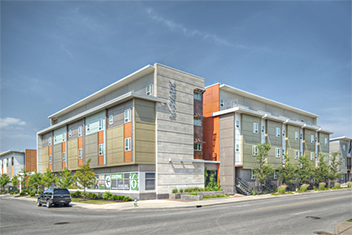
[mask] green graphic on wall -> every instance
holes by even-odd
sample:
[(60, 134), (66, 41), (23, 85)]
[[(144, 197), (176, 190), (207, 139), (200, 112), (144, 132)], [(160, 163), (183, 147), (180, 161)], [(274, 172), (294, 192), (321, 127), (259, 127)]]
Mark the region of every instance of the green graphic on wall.
[(138, 174), (136, 173), (130, 173), (130, 177), (129, 175), (130, 181), (130, 190), (137, 191), (139, 187), (138, 176)]
[(105, 177), (105, 189), (110, 189), (111, 187), (111, 182), (112, 182), (110, 174), (106, 174)]

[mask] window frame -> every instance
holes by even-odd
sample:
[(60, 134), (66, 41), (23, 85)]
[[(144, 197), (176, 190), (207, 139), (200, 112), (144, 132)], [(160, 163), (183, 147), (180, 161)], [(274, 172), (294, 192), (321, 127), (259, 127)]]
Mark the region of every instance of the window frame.
[(125, 146), (124, 147), (125, 151), (131, 151), (131, 137), (127, 138), (125, 138)]
[(295, 140), (299, 140), (299, 135), (298, 131), (295, 131)]
[(257, 156), (258, 152), (258, 146), (256, 145), (252, 145), (252, 154), (253, 156)]
[(310, 156), (310, 160), (314, 161), (314, 153), (312, 151), (310, 155), (312, 156)]
[(49, 155), (49, 164), (52, 164), (52, 155)]
[(201, 128), (202, 124), (202, 119), (200, 118), (194, 118), (194, 126), (200, 126)]
[(49, 137), (48, 140), (49, 147), (50, 146), (52, 145), (52, 137)]
[(149, 84), (146, 86), (146, 95), (151, 96), (149, 95), (153, 95), (153, 83)]
[(69, 129), (69, 137), (72, 137), (72, 131), (73, 130)]
[(251, 177), (250, 175), (251, 179), (251, 180), (255, 180), (254, 173), (254, 169), (251, 169)]
[(328, 159), (327, 155), (324, 156), (324, 161), (326, 162)]
[(254, 122), (253, 123), (253, 133), (258, 133), (258, 123)]
[(235, 120), (235, 124), (236, 128), (239, 128), (240, 126), (239, 120)]
[(113, 114), (110, 114), (109, 119), (109, 124), (112, 125), (113, 123)]
[(315, 139), (313, 134), (312, 136), (311, 134), (311, 143), (314, 143), (314, 139)]
[(103, 119), (99, 119), (98, 123), (99, 127), (98, 129), (100, 130), (98, 131), (103, 130)]
[(82, 149), (77, 149), (79, 150), (78, 153), (79, 159), (82, 159), (83, 157), (83, 149), (81, 148)]
[(346, 151), (346, 145), (344, 144), (341, 146), (343, 147), (343, 151)]
[(280, 148), (275, 148), (275, 156), (276, 158), (280, 158)]
[[(202, 151), (202, 144), (196, 143), (194, 145), (194, 151)], [(199, 147), (199, 148), (198, 149), (198, 147)]]
[(128, 123), (131, 122), (131, 108), (127, 108), (129, 109), (124, 110), (124, 123)]
[(101, 156), (104, 155), (104, 144), (99, 144), (99, 154), (98, 152), (99, 155), (97, 156)]
[(276, 128), (276, 137), (280, 137), (281, 133), (281, 128), (277, 127)]
[(225, 106), (224, 103), (225, 103), (223, 99), (220, 99), (220, 107), (224, 107)]
[(295, 150), (295, 159), (298, 159), (299, 157), (299, 150)]
[(81, 137), (82, 135), (82, 126), (79, 126), (78, 129), (78, 137)]
[(67, 156), (66, 157), (66, 152), (63, 152), (63, 157), (62, 161), (65, 162), (66, 162)]
[(194, 99), (197, 100), (201, 101), (202, 99), (202, 94), (197, 92), (194, 92)]
[(324, 140), (324, 145), (327, 145), (328, 143), (328, 138), (325, 137)]

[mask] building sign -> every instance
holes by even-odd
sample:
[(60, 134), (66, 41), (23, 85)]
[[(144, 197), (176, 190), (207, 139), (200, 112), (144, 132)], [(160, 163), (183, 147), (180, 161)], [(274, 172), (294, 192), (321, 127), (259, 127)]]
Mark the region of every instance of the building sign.
[(96, 174), (95, 176), (96, 178), (94, 183), (89, 188), (89, 189), (110, 190), (127, 190), (138, 191), (139, 189), (139, 174), (137, 173), (118, 173), (116, 174)]
[(175, 82), (171, 83), (173, 82), (169, 81), (169, 102), (168, 104), (170, 113), (169, 117), (172, 118), (176, 118), (176, 86)]

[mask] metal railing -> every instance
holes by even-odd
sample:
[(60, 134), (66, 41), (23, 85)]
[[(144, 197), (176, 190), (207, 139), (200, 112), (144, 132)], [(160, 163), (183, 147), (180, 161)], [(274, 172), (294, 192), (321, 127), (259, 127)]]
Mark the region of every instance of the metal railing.
[(240, 178), (236, 178), (236, 183), (235, 188), (236, 186), (236, 191), (237, 191), (242, 194), (247, 195), (251, 195), (250, 189), (249, 185)]

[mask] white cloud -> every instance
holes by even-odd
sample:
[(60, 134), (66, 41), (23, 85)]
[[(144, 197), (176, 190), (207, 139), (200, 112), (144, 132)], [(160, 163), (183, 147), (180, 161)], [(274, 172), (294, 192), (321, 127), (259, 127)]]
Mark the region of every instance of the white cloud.
[(203, 40), (208, 40), (229, 47), (234, 47), (242, 49), (249, 49), (247, 46), (243, 45), (235, 45), (227, 41), (227, 40), (217, 36), (217, 35), (190, 29), (187, 28), (180, 24), (178, 24), (170, 20), (163, 18), (156, 13), (153, 9), (149, 8), (148, 7), (147, 12), (153, 20), (160, 22), (167, 26), (171, 31), (178, 31), (183, 33), (183, 35), (191, 37), (198, 37), (202, 39)]
[(22, 126), (26, 125), (26, 122), (21, 120), (21, 119), (14, 118), (10, 117), (5, 117), (7, 118), (0, 118), (0, 128), (15, 128), (17, 129), (21, 127)]

